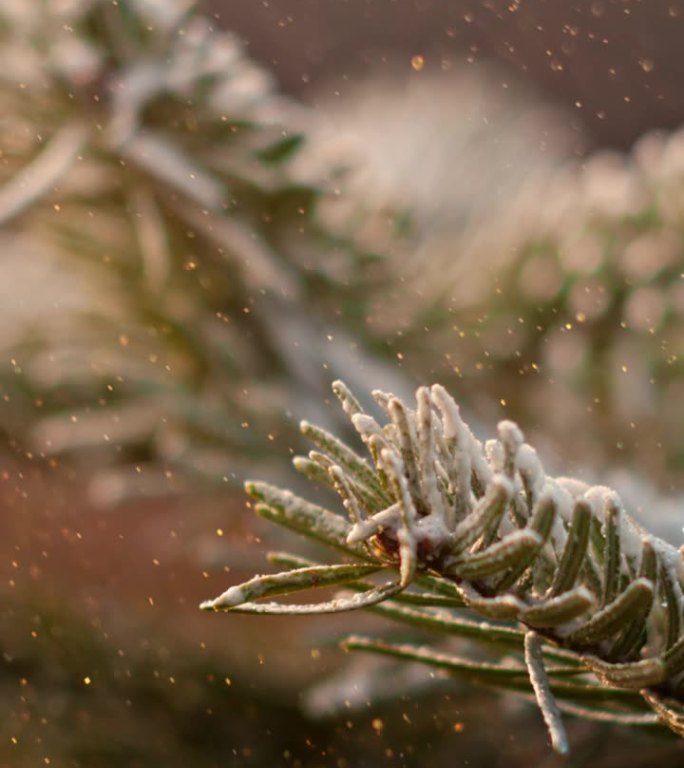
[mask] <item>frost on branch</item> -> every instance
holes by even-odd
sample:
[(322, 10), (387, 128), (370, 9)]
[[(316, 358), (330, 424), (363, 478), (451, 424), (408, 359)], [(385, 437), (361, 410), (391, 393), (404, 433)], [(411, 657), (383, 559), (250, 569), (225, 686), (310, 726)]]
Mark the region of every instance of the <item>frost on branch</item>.
[[(347, 647), (433, 665), (490, 686), (534, 694), (558, 752), (567, 748), (560, 712), (643, 726), (660, 721), (684, 736), (684, 639), (683, 614), (684, 561), (679, 551), (644, 530), (626, 514), (619, 496), (609, 488), (546, 475), (541, 462), (516, 425), (506, 420), (498, 425), (498, 437), (482, 445), (461, 418), (458, 407), (441, 385), (419, 388), (415, 410), (387, 392), (373, 393), (386, 418), (384, 425), (366, 413), (341, 381), (333, 387), (370, 456), (362, 457), (331, 434), (305, 422), (301, 429), (317, 448), (294, 462), (298, 470), (337, 492), (347, 515), (343, 517), (266, 483), (248, 482), (247, 492), (258, 501), (259, 514), (345, 553), (351, 562), (330, 566), (279, 553), (270, 558), (286, 569), (279, 574), (256, 577), (201, 605), (203, 609), (266, 613), (331, 613), (365, 607), (401, 622), (506, 648), (508, 656), (500, 664), (462, 659), (425, 647), (398, 645), (371, 638), (350, 637)], [(342, 584), (346, 591), (329, 601), (308, 604), (258, 603), (259, 598)]]

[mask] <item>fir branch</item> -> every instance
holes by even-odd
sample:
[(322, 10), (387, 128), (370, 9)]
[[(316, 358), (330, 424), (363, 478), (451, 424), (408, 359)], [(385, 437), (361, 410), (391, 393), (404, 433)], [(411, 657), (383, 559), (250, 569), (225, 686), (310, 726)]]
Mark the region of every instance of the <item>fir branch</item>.
[[(507, 647), (512, 657), (498, 661), (468, 660), (432, 648), (388, 643), (380, 639), (349, 639), (345, 646), (435, 665), (475, 681), (526, 694), (532, 690), (548, 727), (554, 749), (565, 753), (567, 745), (560, 717), (561, 710), (622, 722), (651, 724), (648, 707), (675, 732), (682, 732), (680, 676), (684, 667), (682, 626), (684, 563), (680, 552), (645, 531), (629, 518), (614, 490), (549, 476), (515, 424), (499, 423), (498, 437), (483, 448), (460, 418), (457, 406), (441, 386), (418, 389), (416, 410), (390, 395), (378, 397), (390, 419), (383, 427), (367, 415), (342, 383), (333, 385), (349, 417), (383, 446), (366, 460), (334, 437), (304, 422), (303, 428), (328, 459), (315, 461), (341, 498), (351, 521), (267, 484), (249, 483), (246, 490), (258, 500), (260, 513), (346, 554), (360, 565), (320, 565), (279, 553), (272, 561), (288, 569), (279, 575), (259, 576), (202, 605), (205, 610), (244, 610), (263, 613), (321, 613), (368, 607), (386, 617), (425, 630), (477, 641), (484, 647)], [(349, 591), (321, 604), (289, 604), (253, 602), (262, 594), (341, 584)], [(366, 578), (375, 569), (384, 581), (381, 586)], [(484, 618), (498, 618), (496, 626)]]

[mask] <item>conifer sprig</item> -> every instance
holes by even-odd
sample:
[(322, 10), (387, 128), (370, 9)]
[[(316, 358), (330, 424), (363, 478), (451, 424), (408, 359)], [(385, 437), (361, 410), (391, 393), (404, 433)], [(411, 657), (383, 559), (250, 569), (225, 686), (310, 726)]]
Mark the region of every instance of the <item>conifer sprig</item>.
[[(342, 516), (268, 484), (250, 481), (246, 487), (260, 515), (344, 553), (350, 562), (331, 566), (277, 553), (271, 560), (287, 569), (275, 575), (256, 577), (202, 604), (203, 610), (285, 614), (328, 613), (368, 608), (396, 621), (449, 636), (467, 638), (499, 651), (491, 661), (458, 657), (434, 647), (386, 642), (380, 638), (351, 636), (345, 647), (431, 665), (480, 684), (535, 696), (557, 752), (568, 751), (560, 712), (630, 724), (651, 725), (660, 722), (684, 736), (684, 627), (684, 559), (677, 549), (648, 533), (628, 516), (616, 492), (568, 478), (550, 478), (515, 424), (505, 420), (498, 425), (498, 437), (482, 445), (461, 418), (457, 404), (440, 385), (418, 389), (416, 409), (387, 393), (373, 393), (386, 416), (384, 425), (365, 412), (343, 383), (335, 382), (334, 390), (369, 452), (370, 461), (325, 432), (305, 423), (301, 427), (318, 448), (294, 465), (338, 493), (347, 516)], [(345, 591), (321, 603), (262, 602), (258, 599), (334, 585)]]

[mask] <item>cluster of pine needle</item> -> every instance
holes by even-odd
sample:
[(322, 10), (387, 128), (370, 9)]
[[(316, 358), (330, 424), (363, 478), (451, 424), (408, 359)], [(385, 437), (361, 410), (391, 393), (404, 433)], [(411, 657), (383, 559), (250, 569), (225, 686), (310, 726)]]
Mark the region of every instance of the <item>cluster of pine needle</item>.
[[(684, 736), (683, 680), (684, 676), (684, 562), (680, 551), (642, 529), (628, 515), (615, 491), (569, 478), (551, 478), (514, 423), (500, 422), (497, 439), (482, 445), (461, 418), (458, 407), (442, 386), (418, 389), (416, 409), (382, 390), (372, 393), (386, 418), (384, 426), (365, 411), (341, 381), (332, 386), (367, 450), (371, 462), (327, 432), (304, 421), (302, 431), (316, 446), (307, 457), (295, 458), (295, 467), (314, 481), (336, 491), (347, 514), (343, 516), (267, 483), (248, 482), (246, 487), (260, 515), (345, 554), (342, 564), (316, 563), (283, 553), (270, 554), (271, 562), (285, 568), (281, 573), (255, 577), (202, 604), (203, 609), (293, 615), (343, 612), (367, 607), (393, 620), (450, 636), (473, 639), (492, 649), (493, 659), (465, 658), (435, 647), (391, 643), (377, 637), (349, 636), (345, 647), (426, 664), (492, 687), (534, 695), (548, 726), (554, 748), (563, 754), (568, 748), (560, 712), (629, 725), (653, 725), (657, 720)], [(329, 601), (310, 604), (263, 601), (268, 597), (335, 585), (345, 591)]]

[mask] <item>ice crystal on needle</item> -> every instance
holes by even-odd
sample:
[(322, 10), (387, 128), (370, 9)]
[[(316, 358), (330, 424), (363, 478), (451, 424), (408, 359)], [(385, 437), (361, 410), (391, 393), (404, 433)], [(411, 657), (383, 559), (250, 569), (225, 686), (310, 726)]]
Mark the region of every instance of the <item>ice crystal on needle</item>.
[[(343, 383), (336, 382), (333, 388), (370, 454), (372, 463), (324, 430), (304, 422), (301, 429), (317, 448), (294, 462), (297, 469), (316, 481), (331, 486), (341, 498), (348, 519), (265, 483), (251, 482), (246, 485), (261, 515), (345, 552), (354, 561), (336, 565), (319, 564), (283, 554), (271, 558), (288, 569), (278, 574), (256, 577), (201, 605), (204, 609), (267, 613), (330, 613), (369, 607), (398, 621), (504, 646), (518, 655), (518, 662), (486, 663), (457, 658), (428, 648), (393, 644), (370, 638), (350, 637), (346, 646), (431, 664), (499, 688), (534, 693), (558, 752), (568, 749), (559, 712), (633, 724), (654, 724), (657, 719), (684, 736), (684, 561), (679, 551), (644, 531), (626, 513), (618, 495), (610, 489), (567, 478), (551, 478), (517, 426), (508, 420), (498, 424), (498, 437), (482, 445), (461, 418), (458, 406), (441, 385), (418, 389), (416, 409), (409, 408), (398, 398), (382, 392), (373, 393), (387, 420), (384, 425), (365, 412)], [(309, 588), (344, 584), (346, 592), (330, 601), (308, 604), (286, 604), (256, 600)], [(464, 617), (464, 610), (482, 619)]]

